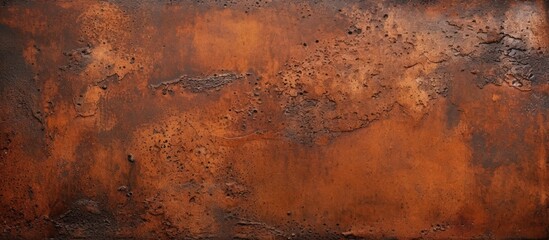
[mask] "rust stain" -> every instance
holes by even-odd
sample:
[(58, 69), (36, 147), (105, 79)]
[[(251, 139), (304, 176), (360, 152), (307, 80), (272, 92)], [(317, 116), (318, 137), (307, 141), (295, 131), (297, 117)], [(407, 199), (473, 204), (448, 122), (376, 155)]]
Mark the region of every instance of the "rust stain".
[(401, 1), (120, 1), (2, 1), (0, 12), (0, 239), (136, 238), (141, 239), (381, 239), (516, 238), (539, 239), (549, 238), (548, 162), (549, 64), (549, 5), (547, 1)]

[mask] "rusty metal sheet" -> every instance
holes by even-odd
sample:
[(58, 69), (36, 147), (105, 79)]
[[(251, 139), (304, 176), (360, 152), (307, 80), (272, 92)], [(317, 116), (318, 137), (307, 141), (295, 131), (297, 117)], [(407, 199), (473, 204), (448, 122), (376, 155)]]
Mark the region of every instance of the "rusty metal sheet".
[(86, 238), (189, 239), (302, 239), (419, 238), (434, 239), (549, 238), (548, 186), (549, 40), (549, 1), (313, 1), (224, 1), (1, 1), (0, 14), (0, 239)]

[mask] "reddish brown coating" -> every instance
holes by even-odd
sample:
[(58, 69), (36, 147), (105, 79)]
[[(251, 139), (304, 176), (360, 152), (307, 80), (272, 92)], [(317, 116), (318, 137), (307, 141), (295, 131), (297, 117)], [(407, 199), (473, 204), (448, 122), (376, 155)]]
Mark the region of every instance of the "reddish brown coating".
[(545, 1), (267, 1), (132, 1), (2, 1), (0, 17), (0, 239), (86, 238), (189, 239), (294, 239), (419, 238), (436, 239), (459, 238), (549, 238), (549, 155), (549, 3)]

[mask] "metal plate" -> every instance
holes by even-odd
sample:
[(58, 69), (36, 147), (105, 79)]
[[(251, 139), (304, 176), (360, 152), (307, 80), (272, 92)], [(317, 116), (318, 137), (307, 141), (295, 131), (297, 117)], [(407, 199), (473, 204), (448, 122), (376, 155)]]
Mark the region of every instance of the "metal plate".
[(284, 239), (429, 238), (549, 238), (548, 186), (549, 26), (548, 1), (264, 1), (81, 1), (3, 1), (0, 10), (0, 228), (0, 239), (80, 238), (199, 239)]

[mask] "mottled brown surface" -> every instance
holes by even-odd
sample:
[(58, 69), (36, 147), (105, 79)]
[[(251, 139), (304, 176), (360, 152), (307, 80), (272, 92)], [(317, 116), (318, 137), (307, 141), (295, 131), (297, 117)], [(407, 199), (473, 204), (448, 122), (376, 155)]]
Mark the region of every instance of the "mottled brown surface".
[(549, 238), (548, 162), (549, 138), (549, 1), (270, 1), (79, 1), (73, 2), (59, 1), (2, 1), (0, 17), (0, 239), (82, 238), (195, 239), (248, 239), (465, 238)]

